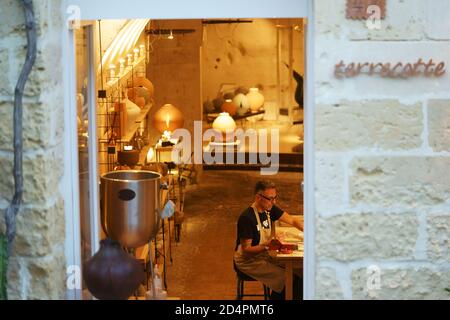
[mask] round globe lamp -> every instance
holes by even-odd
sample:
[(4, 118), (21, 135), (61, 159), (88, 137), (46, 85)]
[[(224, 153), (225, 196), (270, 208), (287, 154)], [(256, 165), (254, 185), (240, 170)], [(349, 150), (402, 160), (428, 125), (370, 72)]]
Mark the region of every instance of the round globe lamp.
[[(219, 115), (214, 121), (212, 125), (213, 129), (221, 133), (221, 141), (228, 142), (229, 142), (233, 141), (234, 137), (233, 133), (236, 128), (236, 124), (233, 118), (226, 112), (223, 112), (219, 114)], [(227, 137), (227, 133), (228, 131), (228, 135)]]
[(184, 123), (184, 119), (183, 115), (180, 110), (171, 104), (166, 104), (160, 108), (154, 115), (153, 122), (154, 126), (160, 133), (164, 133), (166, 131), (172, 132), (176, 129), (183, 127)]

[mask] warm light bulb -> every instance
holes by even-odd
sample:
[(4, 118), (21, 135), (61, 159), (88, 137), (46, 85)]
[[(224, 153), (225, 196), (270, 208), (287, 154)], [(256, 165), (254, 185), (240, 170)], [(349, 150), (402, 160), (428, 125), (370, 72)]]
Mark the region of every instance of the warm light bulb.
[(165, 120), (167, 128), (169, 128), (170, 122), (170, 115), (168, 112), (166, 115), (166, 122)]
[(168, 39), (170, 39), (170, 40), (174, 39), (174, 37), (171, 29), (169, 36), (168, 35)]
[(172, 131), (178, 128), (183, 127), (184, 123), (184, 118), (180, 110), (170, 104), (166, 104), (158, 110), (154, 115), (153, 122), (155, 128), (162, 134), (165, 130), (170, 130)]

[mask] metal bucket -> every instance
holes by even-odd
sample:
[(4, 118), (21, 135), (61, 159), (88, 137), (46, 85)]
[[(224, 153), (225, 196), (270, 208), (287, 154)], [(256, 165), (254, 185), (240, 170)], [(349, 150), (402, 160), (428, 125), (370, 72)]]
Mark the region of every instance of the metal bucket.
[(101, 221), (104, 232), (111, 238), (120, 242), (123, 246), (131, 248), (140, 247), (156, 236), (160, 222), (160, 182), (161, 176), (158, 172), (134, 170), (123, 171), (115, 171), (106, 173), (101, 176), (101, 184), (100, 188), (101, 198)]

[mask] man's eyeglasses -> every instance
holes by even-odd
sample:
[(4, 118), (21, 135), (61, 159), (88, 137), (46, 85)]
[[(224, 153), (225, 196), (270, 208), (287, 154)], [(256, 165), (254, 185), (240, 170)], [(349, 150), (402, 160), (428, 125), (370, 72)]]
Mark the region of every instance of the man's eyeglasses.
[(273, 197), (268, 197), (260, 193), (257, 194), (259, 195), (265, 199), (271, 202), (275, 201), (278, 197), (278, 195), (277, 195)]

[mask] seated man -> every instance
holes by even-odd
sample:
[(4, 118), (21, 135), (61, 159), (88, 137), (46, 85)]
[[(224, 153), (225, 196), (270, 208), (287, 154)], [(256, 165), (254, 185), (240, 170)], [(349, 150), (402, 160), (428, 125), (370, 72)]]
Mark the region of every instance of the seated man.
[(282, 299), (284, 296), (284, 286), (285, 282), (284, 269), (276, 263), (272, 257), (268, 254), (269, 244), (274, 236), (273, 221), (278, 220), (293, 226), (300, 230), (304, 230), (299, 216), (294, 216), (290, 215), (274, 205), (277, 197), (276, 185), (269, 181), (259, 181), (255, 187), (255, 196), (253, 204), (249, 207), (240, 215), (237, 226), (237, 237), (234, 258), (234, 262), (239, 270), (266, 285), (272, 290), (271, 299)]

